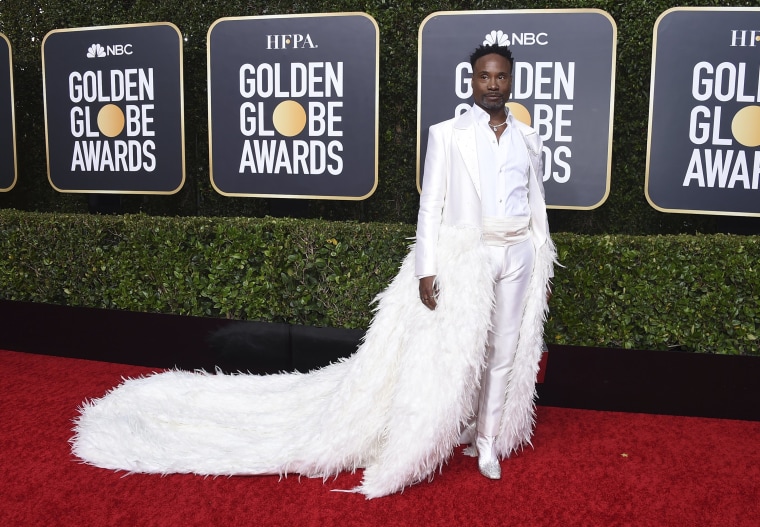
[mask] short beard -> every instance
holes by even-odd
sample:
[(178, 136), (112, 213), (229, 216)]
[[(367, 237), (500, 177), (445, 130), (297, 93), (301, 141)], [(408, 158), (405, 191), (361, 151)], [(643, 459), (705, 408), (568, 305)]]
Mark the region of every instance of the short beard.
[(481, 99), (479, 106), (487, 111), (492, 111), (501, 109), (503, 110), (506, 104), (506, 100), (502, 97), (499, 101), (490, 101), (485, 95)]

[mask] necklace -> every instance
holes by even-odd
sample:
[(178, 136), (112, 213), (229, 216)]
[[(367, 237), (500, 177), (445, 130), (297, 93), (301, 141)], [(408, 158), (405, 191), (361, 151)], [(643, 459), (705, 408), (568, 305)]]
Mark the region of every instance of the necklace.
[(504, 121), (504, 122), (497, 125), (493, 125), (489, 122), (488, 124), (490, 128), (491, 127), (494, 132), (497, 132), (498, 128), (499, 128), (507, 124), (507, 120)]

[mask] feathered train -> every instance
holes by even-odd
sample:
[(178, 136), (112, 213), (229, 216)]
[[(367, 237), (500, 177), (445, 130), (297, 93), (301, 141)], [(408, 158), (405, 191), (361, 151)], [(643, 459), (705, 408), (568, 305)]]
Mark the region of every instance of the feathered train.
[[(306, 374), (292, 373), (263, 376), (244, 374), (229, 375), (173, 371), (127, 380), (100, 399), (85, 401), (75, 422), (72, 453), (88, 463), (103, 468), (146, 473), (193, 473), (207, 475), (297, 474), (323, 478), (364, 467), (362, 484), (354, 490), (372, 498), (387, 495), (428, 478), (452, 455), (462, 427), (473, 414), (473, 402), (483, 364), (493, 296), (486, 251), (475, 229), (444, 228), (441, 234), (438, 309), (430, 311), (419, 302), (413, 248), (388, 288), (378, 295), (373, 321), (356, 353), (346, 359)], [(508, 452), (529, 440), (532, 428), (535, 371), (532, 379), (513, 379), (514, 386), (531, 386), (530, 392), (519, 398), (519, 408), (510, 408), (518, 417), (517, 437), (503, 439)], [(529, 366), (520, 375), (531, 375)]]

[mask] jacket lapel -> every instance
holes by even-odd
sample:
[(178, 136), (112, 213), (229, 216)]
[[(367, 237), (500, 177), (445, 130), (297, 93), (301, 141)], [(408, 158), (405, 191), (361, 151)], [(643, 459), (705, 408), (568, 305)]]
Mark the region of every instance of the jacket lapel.
[(456, 120), (454, 124), (454, 139), (468, 173), (479, 197), (481, 196), (481, 192), (475, 132), (475, 124), (472, 118), (472, 111), (467, 111)]
[[(534, 129), (529, 131), (527, 136), (525, 129), (519, 125), (516, 126), (522, 137), (528, 154), (530, 168), (529, 189), (528, 198), (531, 211), (532, 220), (532, 228), (537, 239), (539, 247), (548, 238), (548, 232), (546, 228), (546, 213), (543, 188), (542, 182), (539, 182), (540, 172), (540, 159), (541, 153), (538, 148), (537, 133)], [(513, 120), (512, 125), (516, 125)]]

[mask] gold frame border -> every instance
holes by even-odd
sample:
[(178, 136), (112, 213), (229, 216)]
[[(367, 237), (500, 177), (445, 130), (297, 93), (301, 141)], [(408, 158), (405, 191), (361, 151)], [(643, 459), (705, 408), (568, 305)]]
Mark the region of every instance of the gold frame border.
[(614, 112), (616, 77), (618, 29), (614, 18), (605, 10), (594, 8), (581, 8), (577, 9), (531, 9), (497, 10), (443, 11), (431, 13), (422, 22), (418, 31), (418, 72), (417, 137), (416, 187), (421, 192), (420, 178), (421, 174), (420, 157), (421, 120), (421, 87), (422, 33), (426, 23), (435, 16), (497, 14), (542, 14), (546, 13), (559, 14), (572, 14), (591, 13), (601, 15), (611, 23), (613, 32), (612, 60), (611, 69), (610, 96), (610, 112), (608, 132), (607, 166), (606, 187), (604, 195), (599, 202), (591, 206), (581, 207), (554, 205), (547, 205), (547, 209), (564, 210), (593, 210), (604, 204), (608, 198), (611, 190), (611, 169), (613, 138)]
[[(375, 19), (366, 12), (338, 12), (336, 13), (323, 13), (280, 15), (271, 15), (228, 17), (219, 18), (212, 23), (207, 32), (207, 93), (208, 117), (209, 179), (212, 186), (216, 192), (224, 196), (229, 197), (278, 198), (347, 201), (362, 201), (372, 196), (378, 187), (379, 161), (379, 71), (380, 37), (379, 27)], [(374, 151), (375, 155), (374, 184), (372, 188), (366, 195), (357, 197), (312, 195), (262, 194), (236, 193), (230, 193), (222, 191), (217, 187), (213, 177), (213, 152), (211, 112), (211, 74), (210, 39), (211, 33), (217, 24), (227, 21), (255, 20), (279, 18), (313, 18), (344, 17), (348, 16), (361, 16), (371, 21), (375, 29), (375, 45), (376, 49), (375, 66), (375, 142)]]
[(669, 209), (656, 205), (649, 195), (649, 189), (651, 150), (653, 108), (655, 83), (657, 39), (657, 31), (660, 23), (670, 13), (678, 11), (704, 12), (715, 11), (751, 11), (756, 12), (760, 11), (760, 7), (719, 7), (674, 7), (666, 10), (659, 15), (655, 22), (653, 30), (652, 56), (651, 63), (648, 127), (644, 191), (646, 199), (650, 206), (659, 212), (683, 214), (697, 214), (721, 216), (752, 217), (760, 217), (760, 212), (754, 213), (723, 211), (712, 211), (693, 209)]
[(14, 176), (12, 184), (6, 188), (0, 188), (0, 192), (9, 192), (14, 188), (18, 180), (18, 161), (16, 135), (15, 108), (15, 101), (13, 71), (12, 46), (10, 41), (5, 34), (0, 32), (0, 39), (4, 40), (8, 47), (10, 93), (11, 115), (12, 139)]
[[(43, 83), (43, 94), (47, 174), (48, 180), (53, 189), (60, 193), (83, 194), (173, 195), (179, 192), (184, 186), (186, 179), (185, 117), (184, 98), (184, 53), (182, 33), (176, 25), (170, 22), (156, 22), (152, 23), (139, 23), (115, 25), (56, 29), (49, 31), (42, 40), (41, 47)], [(172, 28), (177, 34), (179, 45), (179, 79), (181, 150), (182, 178), (180, 184), (176, 189), (169, 191), (98, 190), (62, 190), (54, 185), (51, 178), (51, 172), (49, 150), (48, 124), (45, 58), (45, 43), (50, 35), (60, 33), (92, 31), (138, 27), (153, 27), (166, 26)]]

